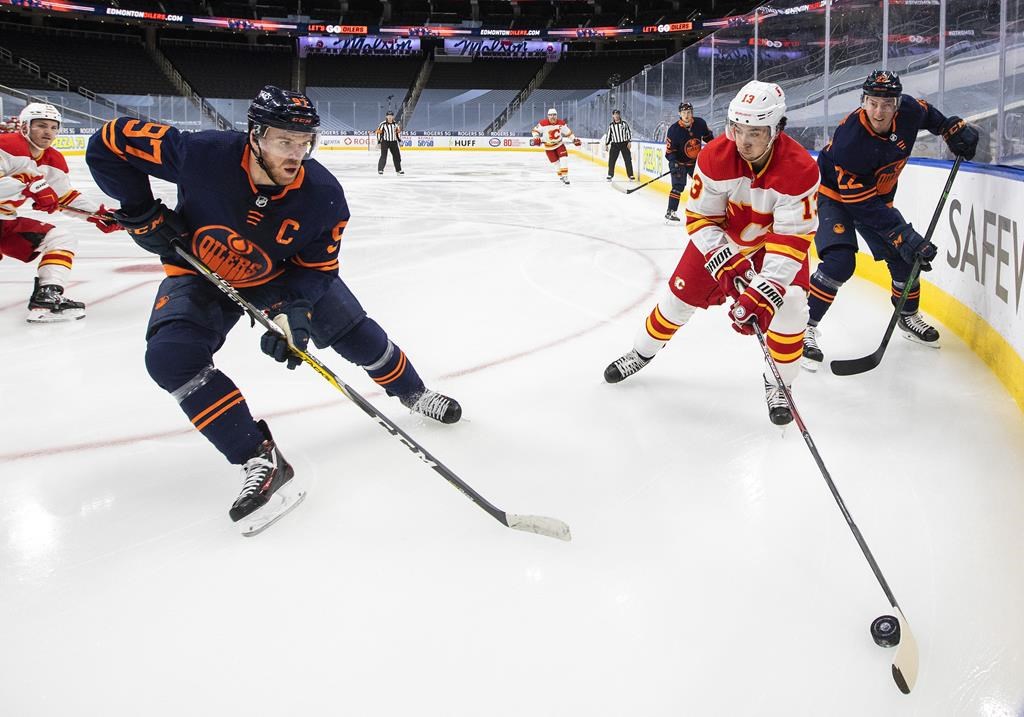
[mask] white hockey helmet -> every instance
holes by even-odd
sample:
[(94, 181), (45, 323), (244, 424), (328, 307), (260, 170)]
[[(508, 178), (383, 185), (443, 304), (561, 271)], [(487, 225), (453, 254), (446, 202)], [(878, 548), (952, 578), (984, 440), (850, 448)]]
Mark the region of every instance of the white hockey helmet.
[(751, 126), (766, 126), (771, 128), (773, 140), (784, 125), (783, 121), (786, 110), (785, 94), (779, 85), (755, 80), (744, 85), (730, 102), (728, 108), (728, 120), (726, 132), (729, 139), (734, 139), (731, 129), (732, 123)]
[(18, 120), (22, 133), (27, 135), (32, 120), (43, 119), (56, 121), (58, 125), (62, 124), (62, 117), (57, 108), (49, 104), (32, 102), (26, 105), (19, 115)]
[(552, 107), (547, 111), (547, 115), (548, 117), (555, 116), (558, 114), (556, 109)]

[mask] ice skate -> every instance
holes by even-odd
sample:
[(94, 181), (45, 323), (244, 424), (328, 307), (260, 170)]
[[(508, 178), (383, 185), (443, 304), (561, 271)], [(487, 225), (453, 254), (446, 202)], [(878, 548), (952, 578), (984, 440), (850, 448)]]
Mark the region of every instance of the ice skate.
[(666, 211), (665, 218), (666, 222), (680, 222), (681, 220), (676, 211), (672, 210)]
[(252, 536), (261, 532), (288, 513), (302, 501), (306, 492), (293, 478), (295, 472), (278, 450), (265, 422), (261, 420), (257, 423), (267, 439), (259, 446), (256, 454), (242, 465), (243, 487), (229, 511), (230, 518), (238, 524), (242, 535)]
[(403, 175), (405, 174), (404, 170), (397, 170), (397, 174), (399, 175)]
[(785, 426), (793, 421), (793, 416), (783, 391), (774, 381), (770, 382), (767, 377), (764, 377), (764, 384), (766, 400), (770, 419), (773, 424), (781, 426)]
[(568, 185), (570, 185), (570, 181), (568, 177), (563, 175), (563, 176), (559, 177), (563, 184)]
[(641, 356), (635, 348), (607, 366), (604, 372), (605, 381), (609, 383), (618, 383), (637, 372), (649, 363), (652, 359)]
[(932, 326), (923, 320), (919, 311), (913, 314), (903, 315), (899, 318), (897, 326), (908, 340), (933, 348), (940, 348), (939, 340), (940, 336), (938, 331)]
[(378, 171), (378, 175), (379, 175), (383, 176), (384, 172), (381, 170)]
[(462, 414), (461, 406), (456, 400), (426, 388), (423, 392), (399, 399), (403, 404), (412, 411), (446, 424), (451, 424), (459, 421)]
[(84, 303), (71, 300), (63, 296), (63, 287), (56, 285), (40, 285), (38, 276), (35, 280), (34, 289), (28, 304), (29, 313), (26, 320), (31, 323), (46, 323), (67, 322), (85, 318), (85, 307)]
[(823, 353), (818, 344), (817, 340), (820, 335), (819, 329), (815, 326), (808, 326), (805, 330), (803, 341), (802, 367), (811, 372), (816, 372), (823, 362)]
[(606, 181), (612, 181), (613, 177), (609, 175), (609, 176), (606, 177)]

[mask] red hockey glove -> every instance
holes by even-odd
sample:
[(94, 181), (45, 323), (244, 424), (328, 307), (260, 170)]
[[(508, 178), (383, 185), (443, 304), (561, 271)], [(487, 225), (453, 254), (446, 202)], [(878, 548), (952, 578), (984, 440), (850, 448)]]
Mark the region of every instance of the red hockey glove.
[(749, 335), (754, 333), (750, 321), (756, 321), (763, 332), (767, 332), (769, 326), (778, 308), (782, 307), (785, 288), (775, 282), (756, 275), (751, 282), (731, 307), (729, 313), (733, 322), (732, 326), (738, 333)]
[(49, 213), (53, 213), (60, 208), (58, 195), (56, 193), (43, 177), (37, 177), (23, 189), (22, 194), (34, 200), (32, 208), (38, 211)]
[(110, 210), (101, 204), (96, 213), (88, 217), (87, 221), (94, 224), (102, 233), (111, 233), (123, 229), (113, 216)]
[(541, 139), (537, 137), (533, 137), (530, 142), (531, 146), (540, 146), (541, 144)]
[(743, 285), (748, 285), (754, 278), (755, 272), (749, 260), (744, 256), (733, 249), (730, 243), (713, 250), (705, 255), (705, 266), (708, 271), (717, 281), (724, 295), (735, 300), (740, 297), (742, 289), (736, 289), (736, 279), (742, 280)]
[(573, 139), (573, 142), (574, 146), (581, 146), (583, 141), (579, 138), (577, 137)]

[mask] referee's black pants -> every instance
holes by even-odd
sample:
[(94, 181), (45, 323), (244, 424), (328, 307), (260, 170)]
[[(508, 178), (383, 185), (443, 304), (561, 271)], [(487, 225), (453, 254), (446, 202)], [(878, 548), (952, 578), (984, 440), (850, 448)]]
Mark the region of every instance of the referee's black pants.
[(382, 140), (380, 143), (380, 157), (378, 163), (378, 172), (382, 172), (386, 164), (388, 150), (390, 151), (396, 172), (401, 171), (401, 157), (399, 148), (400, 144), (398, 141), (392, 141)]
[(612, 142), (609, 146), (608, 176), (613, 177), (616, 163), (619, 155), (622, 155), (627, 172), (627, 176), (632, 178), (634, 176), (631, 153), (629, 145), (629, 142)]

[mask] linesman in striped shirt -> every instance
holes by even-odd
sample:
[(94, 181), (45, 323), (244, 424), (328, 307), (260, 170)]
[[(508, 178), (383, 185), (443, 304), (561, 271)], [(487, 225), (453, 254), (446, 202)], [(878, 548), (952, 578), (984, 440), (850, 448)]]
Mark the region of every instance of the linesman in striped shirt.
[(376, 130), (376, 134), (380, 148), (380, 157), (378, 163), (378, 174), (383, 175), (387, 159), (387, 153), (390, 151), (397, 175), (405, 174), (401, 167), (400, 140), (401, 127), (395, 120), (393, 111), (388, 110), (385, 119)]
[(612, 120), (608, 128), (605, 141), (609, 153), (607, 181), (611, 181), (614, 175), (615, 165), (621, 152), (629, 180), (635, 180), (630, 149), (631, 131), (628, 123), (622, 120), (618, 109), (612, 111)]

